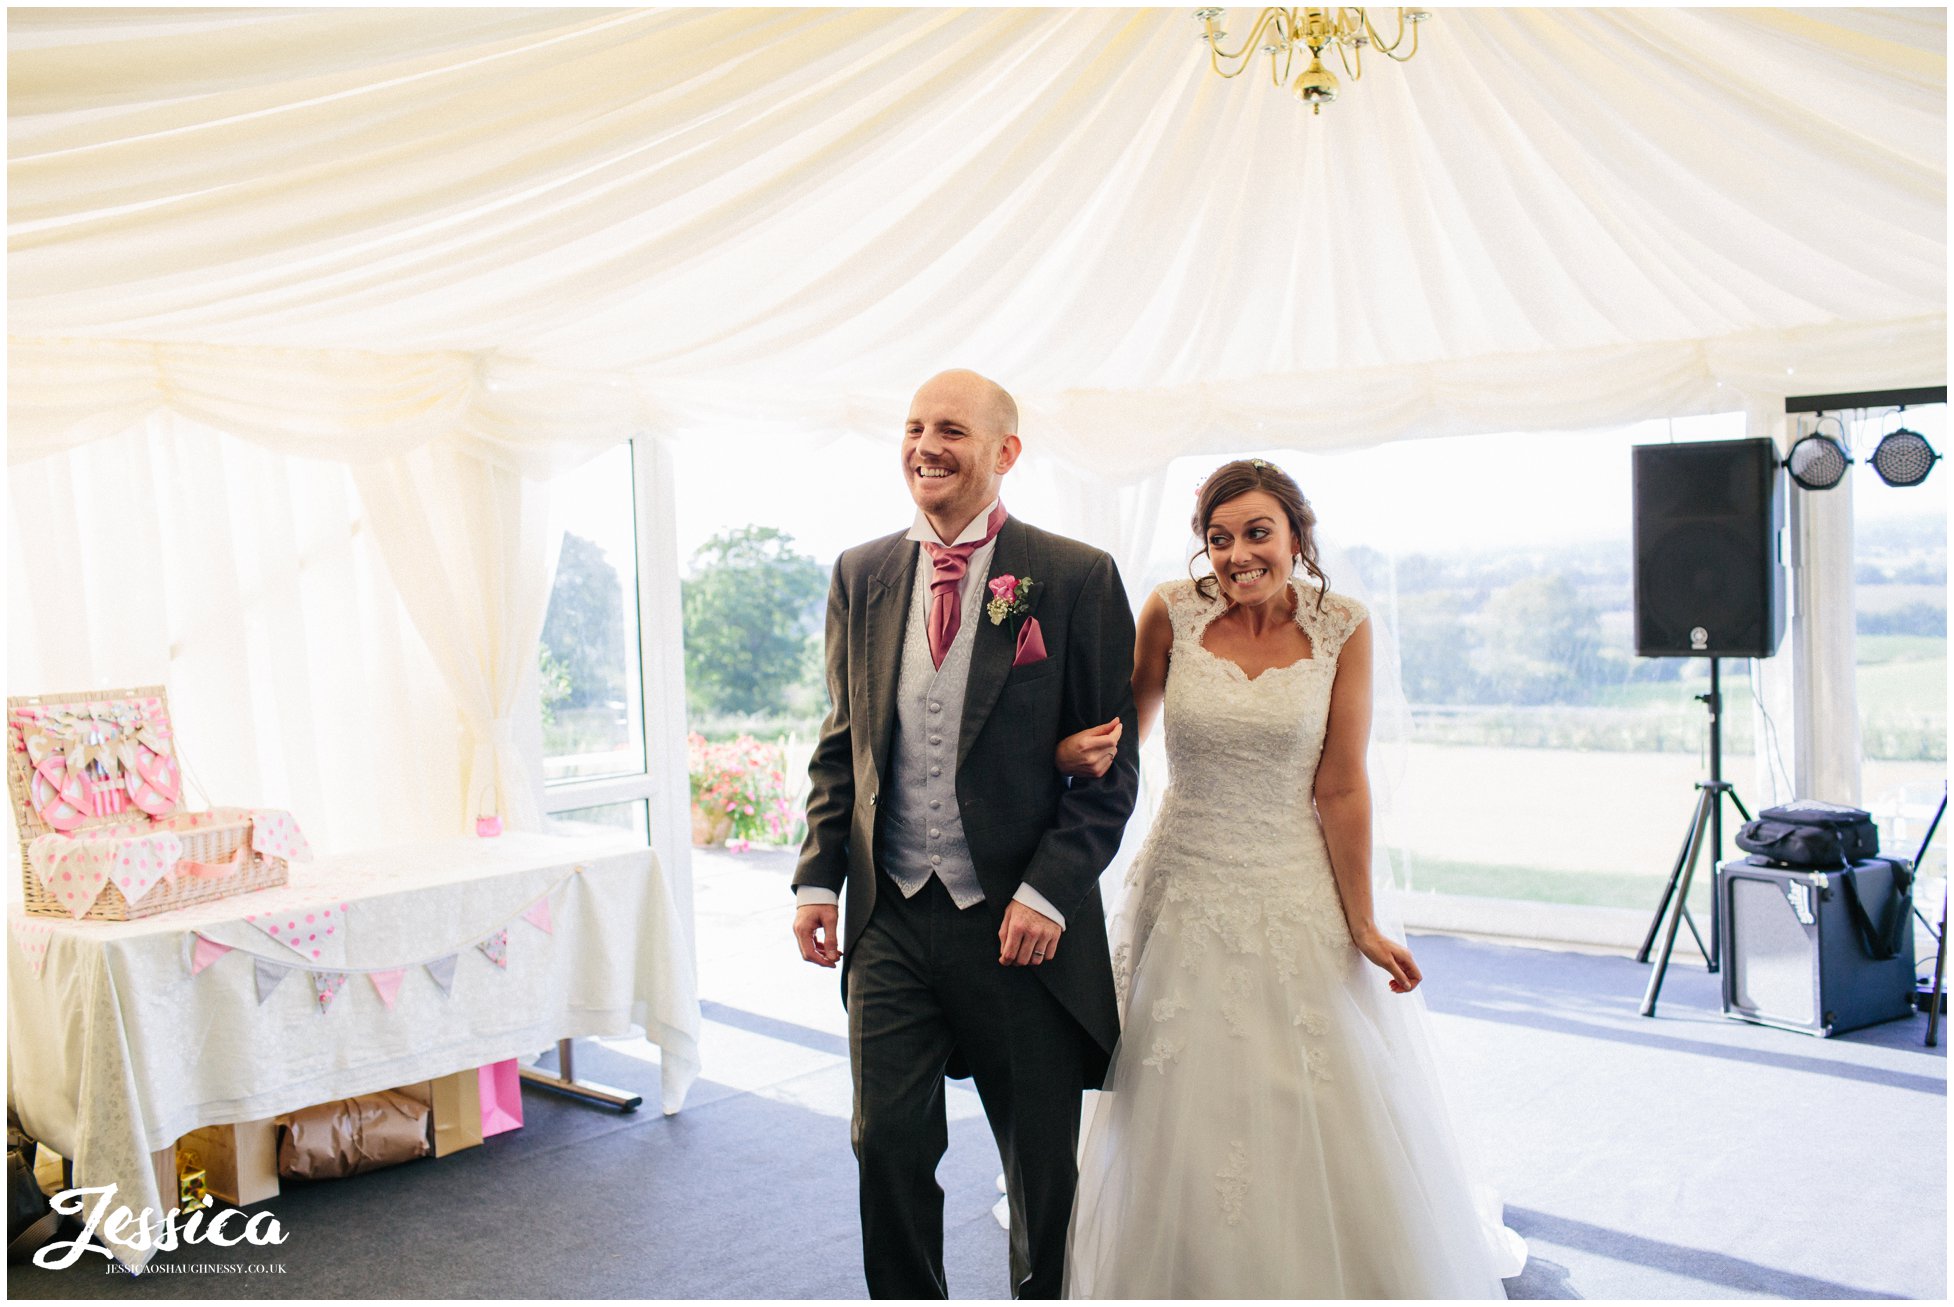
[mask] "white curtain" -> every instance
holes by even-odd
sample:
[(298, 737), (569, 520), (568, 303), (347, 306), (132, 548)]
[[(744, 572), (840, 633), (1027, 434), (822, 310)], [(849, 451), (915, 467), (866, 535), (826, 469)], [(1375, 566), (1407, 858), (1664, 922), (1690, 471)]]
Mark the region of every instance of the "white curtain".
[(440, 440), (381, 463), (354, 465), (354, 478), (402, 600), (443, 674), (461, 719), (464, 757), (460, 831), (472, 831), (477, 818), (496, 814), (515, 829), (536, 829), (541, 823), (529, 768), (517, 744), (519, 697), (536, 662), (561, 536), (550, 531), (548, 486), (460, 441)]
[(122, 434), (10, 469), (8, 492), (8, 693), (18, 695), (166, 683), (188, 774), (211, 803), (290, 807), (316, 846), (328, 849), (396, 842), (453, 831), (461, 789), (456, 718), (449, 691), (402, 607), (346, 465), (282, 456), (178, 418), (158, 416)]

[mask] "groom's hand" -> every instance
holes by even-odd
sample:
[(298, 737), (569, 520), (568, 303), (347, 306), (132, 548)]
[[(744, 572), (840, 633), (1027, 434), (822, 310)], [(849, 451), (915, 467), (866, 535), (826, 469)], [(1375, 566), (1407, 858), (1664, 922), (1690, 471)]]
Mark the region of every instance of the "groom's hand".
[(829, 904), (809, 904), (798, 907), (794, 918), (793, 931), (804, 960), (822, 966), (832, 968), (837, 964), (840, 954), (837, 937), (838, 906)]
[(1014, 898), (1008, 905), (1000, 931), (1000, 965), (1039, 965), (1055, 956), (1063, 929), (1057, 922)]

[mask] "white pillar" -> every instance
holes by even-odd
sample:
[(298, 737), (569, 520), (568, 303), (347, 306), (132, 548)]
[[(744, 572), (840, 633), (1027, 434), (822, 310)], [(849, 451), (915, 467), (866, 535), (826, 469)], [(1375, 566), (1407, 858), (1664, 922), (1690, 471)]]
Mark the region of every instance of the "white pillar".
[[(1853, 805), (1859, 803), (1861, 746), (1856, 695), (1856, 667), (1852, 469), (1845, 479), (1829, 491), (1807, 491), (1785, 476), (1783, 493), (1788, 495), (1785, 545), (1789, 618), (1778, 656), (1758, 664), (1762, 712), (1755, 709), (1757, 808), (1800, 796)], [(1783, 456), (1799, 434), (1796, 421), (1783, 412), (1783, 396), (1750, 396), (1747, 405), (1749, 433), (1773, 438)]]
[(690, 860), (690, 798), (680, 580), (682, 565), (677, 531), (675, 469), (669, 443), (663, 435), (639, 435), (633, 442), (641, 596), (640, 629), (647, 771), (655, 784), (649, 803), (650, 841), (673, 892), (679, 920), (690, 942), (693, 934), (693, 891)]

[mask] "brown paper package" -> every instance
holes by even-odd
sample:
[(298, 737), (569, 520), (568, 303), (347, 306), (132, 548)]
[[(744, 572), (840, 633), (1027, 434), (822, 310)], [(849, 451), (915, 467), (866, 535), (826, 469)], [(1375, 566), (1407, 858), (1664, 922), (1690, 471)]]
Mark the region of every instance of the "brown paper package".
[(310, 1180), (345, 1177), (423, 1157), (429, 1153), (430, 1107), (405, 1094), (392, 1090), (332, 1102), (297, 1111), (282, 1120), (277, 1168), (283, 1178)]

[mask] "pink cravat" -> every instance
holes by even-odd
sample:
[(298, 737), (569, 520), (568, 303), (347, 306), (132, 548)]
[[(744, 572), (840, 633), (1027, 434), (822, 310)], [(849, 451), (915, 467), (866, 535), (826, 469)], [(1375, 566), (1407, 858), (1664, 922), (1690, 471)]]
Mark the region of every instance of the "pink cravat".
[(961, 591), (971, 554), (994, 539), (1008, 515), (1001, 500), (987, 519), (985, 536), (980, 540), (948, 546), (924, 542), (922, 546), (932, 562), (931, 596), (927, 630), (933, 664), (940, 669), (944, 658), (960, 627), (961, 613)]

